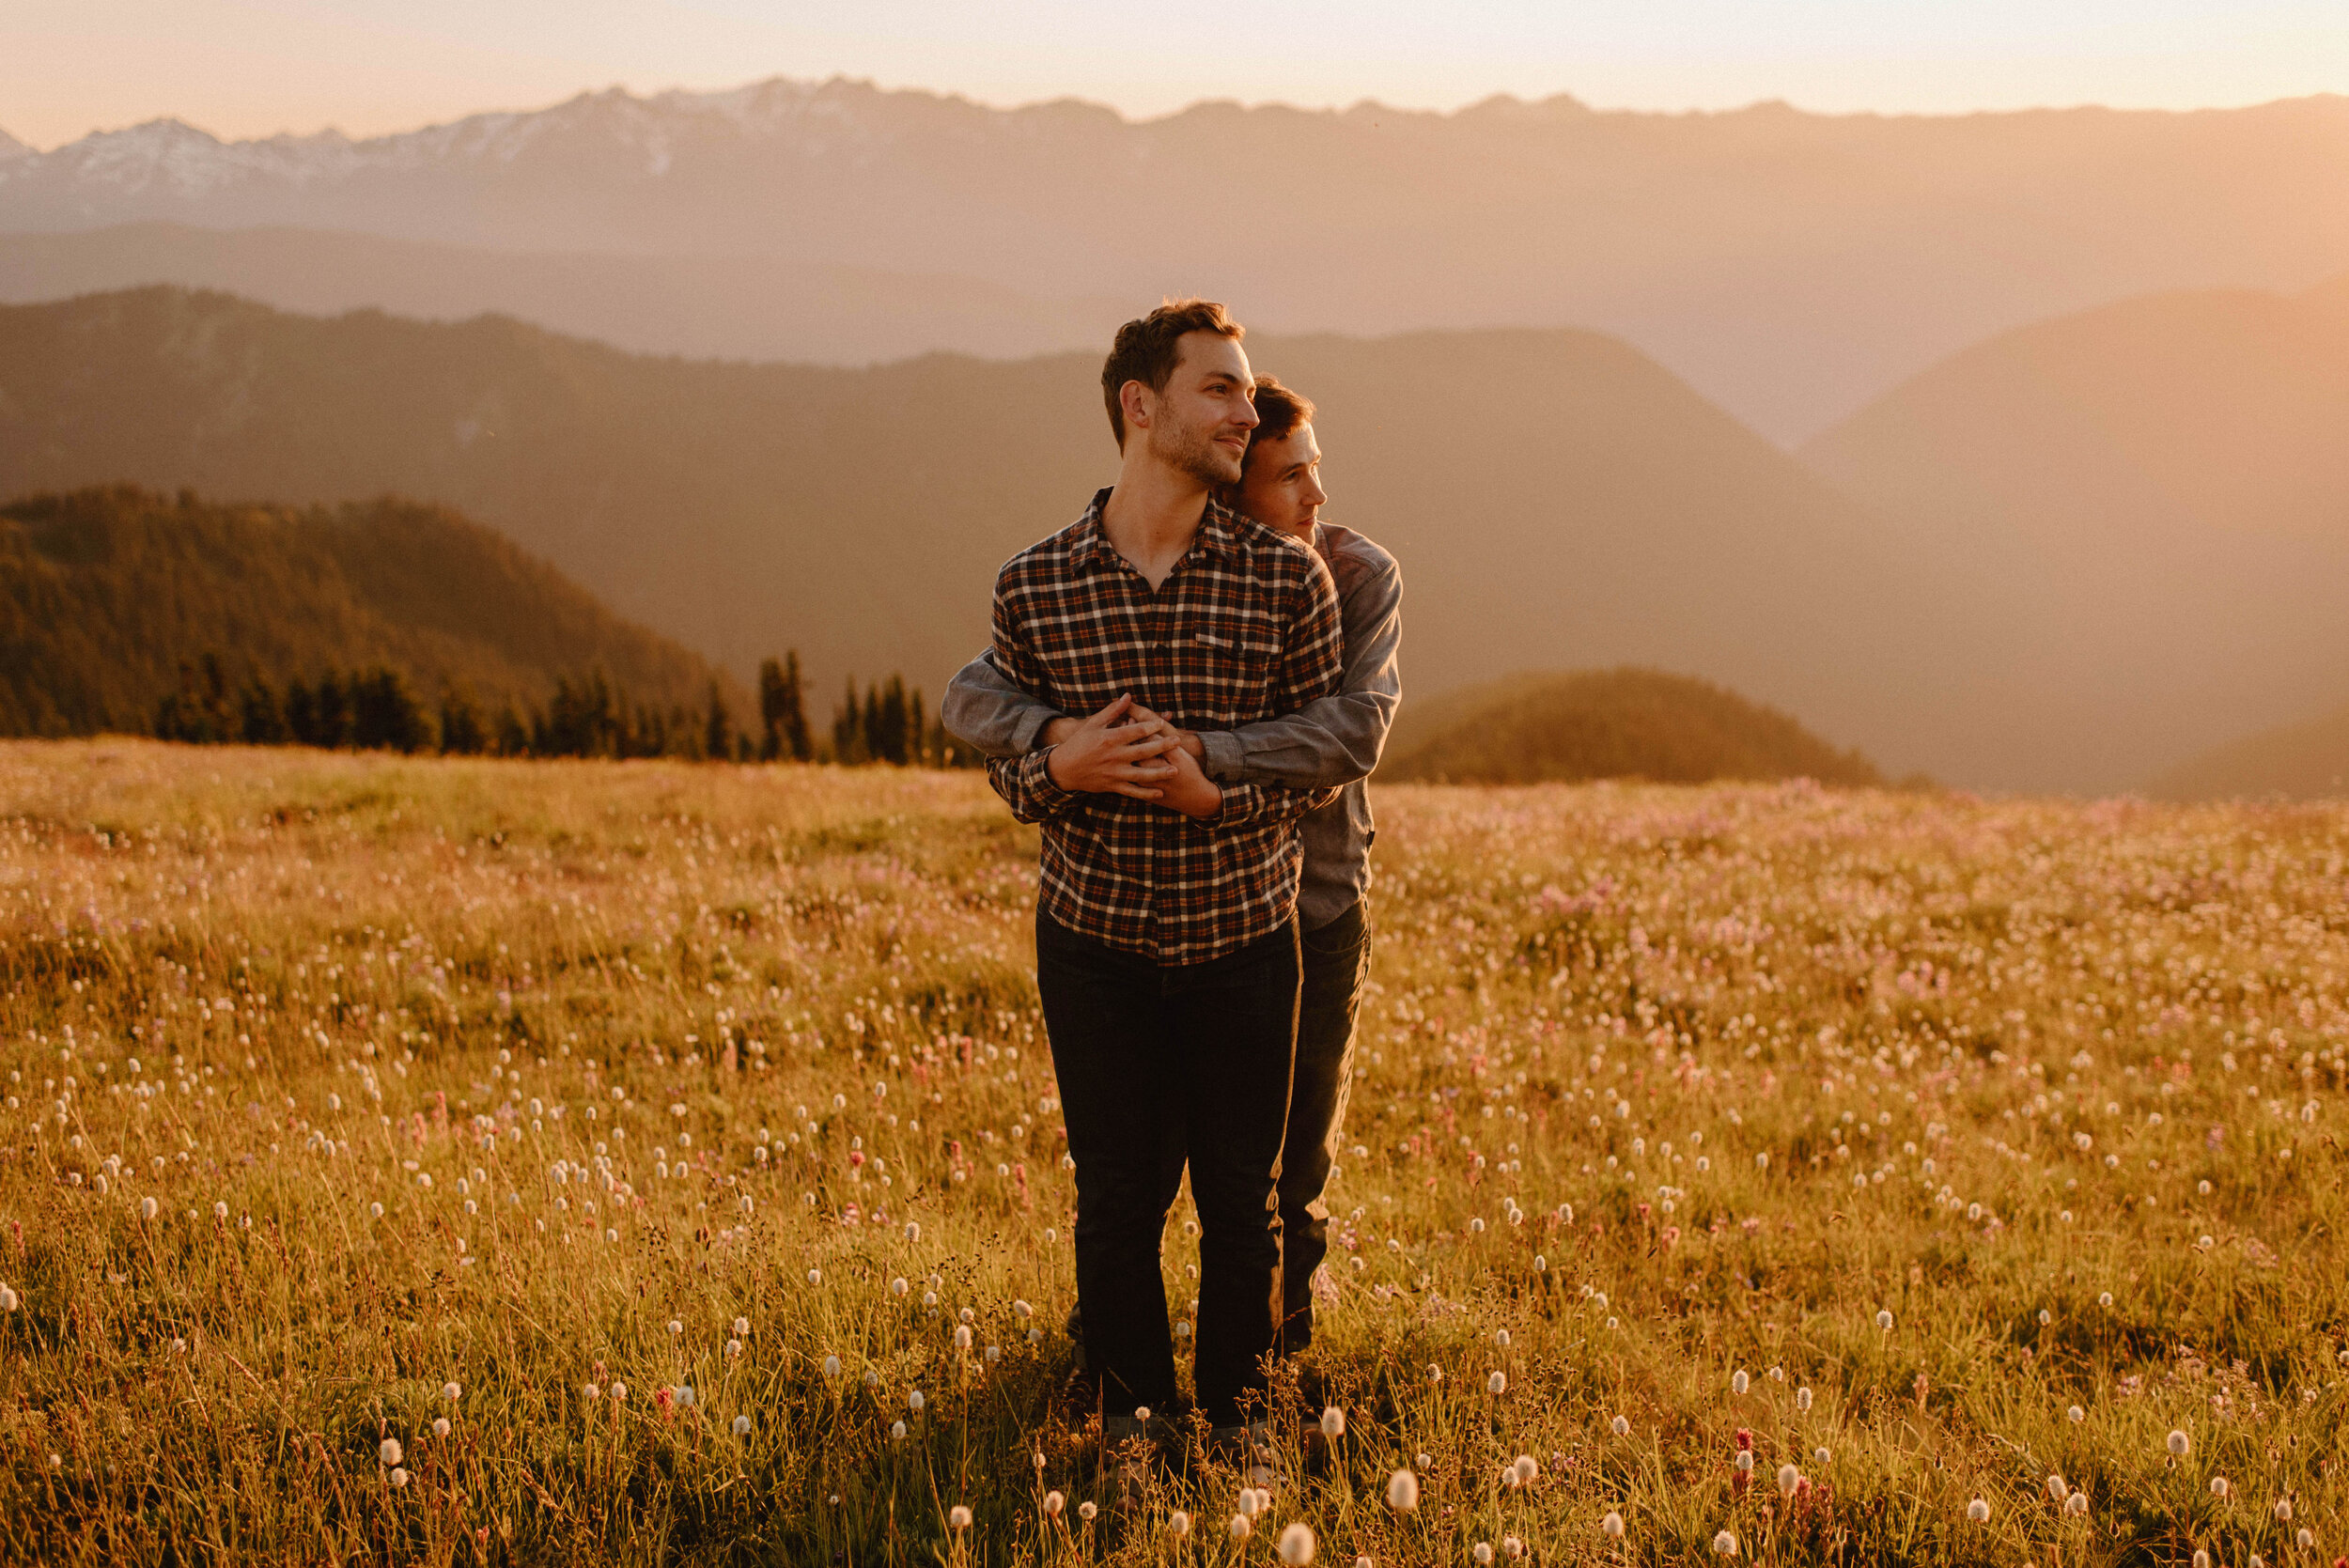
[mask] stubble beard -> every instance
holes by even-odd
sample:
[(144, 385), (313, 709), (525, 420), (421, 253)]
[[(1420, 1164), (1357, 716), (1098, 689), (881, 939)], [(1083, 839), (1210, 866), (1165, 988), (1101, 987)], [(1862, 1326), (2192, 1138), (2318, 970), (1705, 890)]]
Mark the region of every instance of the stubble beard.
[(1242, 462), (1217, 445), (1213, 438), (1220, 427), (1170, 428), (1162, 424), (1152, 427), (1149, 432), (1152, 455), (1169, 466), (1216, 490), (1237, 484), (1241, 474)]

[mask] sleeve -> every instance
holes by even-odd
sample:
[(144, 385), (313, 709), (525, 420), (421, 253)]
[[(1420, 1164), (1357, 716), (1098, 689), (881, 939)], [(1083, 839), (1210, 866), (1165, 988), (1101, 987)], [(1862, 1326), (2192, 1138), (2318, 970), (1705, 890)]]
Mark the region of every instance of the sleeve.
[(1079, 794), (1063, 789), (1051, 780), (1049, 770), (1050, 748), (1015, 757), (990, 759), (987, 766), (990, 784), (1010, 807), (1016, 821), (1036, 824), (1065, 814), (1081, 800)]
[[(1014, 817), (1023, 823), (1037, 823), (1064, 814), (1079, 803), (1081, 797), (1055, 784), (1049, 774), (1050, 748), (1014, 756), (991, 757), (987, 766), (990, 784), (1011, 808)], [(1017, 594), (1008, 567), (998, 580), (992, 606), (993, 642), (986, 657), (1016, 688), (1030, 692), (1047, 689), (1042, 664), (1035, 659), (1018, 611)]]
[(1005, 677), (994, 663), (991, 649), (972, 659), (950, 680), (940, 708), (941, 722), (951, 735), (988, 757), (1016, 757), (1034, 749), (1039, 736), (1050, 722), (1060, 713)]
[(1368, 775), (1377, 766), (1400, 701), (1399, 656), (1402, 586), (1399, 568), (1392, 564), (1354, 588), (1342, 606), (1343, 666), (1338, 691), (1283, 717), (1225, 731), (1202, 732), (1203, 770), (1219, 781), (1314, 788), (1342, 785)]
[[(1268, 694), (1275, 710), (1291, 714), (1336, 692), (1344, 670), (1344, 644), (1341, 615), (1333, 581), (1319, 556), (1307, 551), (1304, 558), (1309, 570), (1294, 599), (1295, 608)], [(1337, 785), (1301, 787), (1242, 781), (1222, 786), (1223, 808), (1203, 826), (1229, 829), (1299, 817), (1336, 798)]]

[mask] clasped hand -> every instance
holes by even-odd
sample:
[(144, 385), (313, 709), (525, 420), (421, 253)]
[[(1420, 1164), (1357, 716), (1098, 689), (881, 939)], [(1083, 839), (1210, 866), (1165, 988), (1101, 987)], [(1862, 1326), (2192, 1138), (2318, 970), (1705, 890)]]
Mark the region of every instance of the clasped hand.
[(1048, 771), (1057, 786), (1076, 793), (1112, 793), (1159, 803), (1196, 818), (1211, 817), (1221, 810), (1221, 790), (1200, 769), (1197, 738), (1123, 694), (1097, 712), (1083, 720), (1055, 719), (1042, 737), (1052, 749), (1047, 760)]

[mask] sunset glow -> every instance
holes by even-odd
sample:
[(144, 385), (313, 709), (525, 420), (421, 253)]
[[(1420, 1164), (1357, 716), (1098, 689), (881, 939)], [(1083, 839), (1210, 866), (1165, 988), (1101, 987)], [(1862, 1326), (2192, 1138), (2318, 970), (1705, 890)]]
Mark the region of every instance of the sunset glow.
[(882, 84), (956, 91), (996, 105), (1075, 96), (1147, 116), (1215, 97), (1328, 107), (1371, 98), (1401, 107), (1451, 108), (1502, 91), (1531, 98), (1565, 92), (1605, 107), (1717, 109), (1780, 98), (1814, 110), (1947, 113), (2080, 103), (2175, 108), (2234, 105), (2342, 89), (2349, 82), (2349, 22), (2340, 7), (2288, 0), (2226, 5), (2199, 0), (2034, 6), (2001, 0), (1968, 6), (1831, 0), (1757, 6), (1713, 0), (1546, 6), (1520, 0), (1472, 0), (1446, 7), (1330, 0), (1253, 8), (1248, 20), (1055, 0), (1019, 6), (900, 0), (860, 6), (718, 0), (515, 0), (490, 8), (441, 0), (18, 0), (0, 34), (0, 129), (38, 147), (158, 116), (178, 116), (229, 139), (336, 128), (356, 136), (404, 129), (492, 106), (529, 108), (598, 86), (718, 88), (766, 75), (868, 77)]

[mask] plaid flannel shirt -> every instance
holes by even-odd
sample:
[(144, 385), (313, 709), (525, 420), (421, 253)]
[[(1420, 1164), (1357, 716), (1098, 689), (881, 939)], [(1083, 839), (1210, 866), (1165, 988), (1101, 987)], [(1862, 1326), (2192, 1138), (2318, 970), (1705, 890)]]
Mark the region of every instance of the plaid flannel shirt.
[[(1339, 605), (1328, 567), (1312, 550), (1210, 501), (1194, 543), (1155, 592), (1108, 539), (1100, 519), (1111, 490), (1101, 489), (1078, 522), (1011, 558), (996, 580), (990, 658), (1008, 680), (1069, 715), (1092, 714), (1125, 693), (1188, 730), (1221, 730), (1291, 712), (1337, 690), (1344, 657)], [(989, 779), (1020, 821), (1043, 824), (1039, 908), (1065, 926), (1170, 966), (1208, 961), (1269, 933), (1292, 918), (1302, 860), (1296, 820), (1335, 793), (1241, 783), (1222, 784), (1222, 811), (1205, 821), (1119, 794), (1066, 792), (1050, 780), (1048, 748), (988, 763)]]

